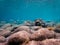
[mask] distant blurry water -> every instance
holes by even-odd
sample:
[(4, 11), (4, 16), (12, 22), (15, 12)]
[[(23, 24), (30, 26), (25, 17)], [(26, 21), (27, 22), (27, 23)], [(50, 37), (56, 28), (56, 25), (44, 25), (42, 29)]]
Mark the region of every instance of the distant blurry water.
[(42, 18), (44, 20), (49, 20), (59, 22), (60, 20), (60, 0), (0, 0), (0, 21), (17, 21), (15, 20), (19, 21), (32, 20), (34, 20), (38, 18)]

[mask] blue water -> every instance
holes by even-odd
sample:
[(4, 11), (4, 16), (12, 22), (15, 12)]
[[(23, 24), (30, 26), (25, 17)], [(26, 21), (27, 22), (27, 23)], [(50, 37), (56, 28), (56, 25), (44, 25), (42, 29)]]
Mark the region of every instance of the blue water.
[(60, 0), (0, 0), (0, 21), (5, 21), (16, 20), (14, 21), (19, 20), (19, 21), (24, 20), (22, 21), (26, 20), (34, 20), (38, 18), (42, 18), (44, 20), (48, 20), (55, 21), (59, 22), (60, 20)]

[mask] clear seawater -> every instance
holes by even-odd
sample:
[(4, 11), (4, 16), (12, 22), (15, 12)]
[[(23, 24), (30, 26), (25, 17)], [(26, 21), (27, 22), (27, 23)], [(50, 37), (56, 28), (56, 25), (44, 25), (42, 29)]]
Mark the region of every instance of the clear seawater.
[(51, 21), (60, 22), (60, 0), (0, 0), (0, 21), (14, 21), (12, 20), (17, 21), (15, 20), (19, 21), (32, 20), (34, 20), (38, 18), (42, 18), (42, 19), (47, 21), (47, 20)]

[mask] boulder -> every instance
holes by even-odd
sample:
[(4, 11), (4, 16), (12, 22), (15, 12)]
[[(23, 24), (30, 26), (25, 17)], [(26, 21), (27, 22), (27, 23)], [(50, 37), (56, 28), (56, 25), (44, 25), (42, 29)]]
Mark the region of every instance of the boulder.
[(0, 44), (2, 42), (6, 42), (6, 38), (0, 35)]
[(60, 39), (60, 33), (56, 33), (56, 39)]
[(41, 41), (35, 41), (31, 40), (33, 41), (29, 41), (26, 45), (42, 45)]
[(32, 33), (34, 34), (31, 35), (31, 39), (34, 40), (40, 40), (41, 41), (45, 39), (55, 38), (55, 36), (56, 36), (54, 31), (49, 31), (49, 30), (45, 28), (42, 28), (38, 30)]
[(42, 27), (38, 26), (32, 26), (31, 29), (35, 31), (36, 31)]
[(31, 32), (29, 27), (27, 26), (20, 26), (16, 29), (15, 30), (14, 32), (22, 31), (26, 31), (30, 33)]
[(11, 33), (11, 31), (2, 29), (0, 31), (0, 35), (6, 37), (8, 37)]
[(24, 24), (26, 26), (32, 26), (32, 25), (31, 21), (25, 21)]
[(4, 43), (0, 43), (0, 45), (7, 45)]
[(57, 24), (55, 27), (54, 31), (57, 33), (60, 33), (60, 24)]
[(41, 19), (36, 19), (35, 22), (35, 26), (38, 26), (47, 27), (47, 26), (43, 20)]
[(4, 25), (0, 28), (5, 29), (12, 26), (10, 23), (8, 23)]
[(60, 45), (60, 39), (47, 39), (43, 41), (42, 40), (42, 45)]
[(11, 45), (19, 45), (20, 43), (20, 45), (24, 43), (25, 42), (29, 41), (30, 40), (29, 37), (30, 39), (30, 34), (28, 32), (24, 31), (20, 31), (18, 32), (17, 32), (8, 37), (7, 40), (8, 43), (6, 44)]

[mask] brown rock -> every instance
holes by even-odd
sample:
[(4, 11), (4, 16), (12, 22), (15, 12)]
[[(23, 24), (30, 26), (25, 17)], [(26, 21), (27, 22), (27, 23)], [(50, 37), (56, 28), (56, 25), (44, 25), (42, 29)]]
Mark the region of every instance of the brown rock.
[(40, 26), (32, 26), (31, 29), (35, 31), (36, 31), (42, 27)]
[(11, 33), (11, 31), (2, 29), (1, 31), (0, 29), (0, 34), (1, 36), (8, 37)]
[(24, 31), (20, 31), (18, 32), (13, 34), (7, 38), (8, 42), (7, 44), (10, 45), (18, 45), (23, 43), (29, 41), (30, 34), (28, 32)]
[(14, 32), (22, 31), (26, 31), (30, 33), (31, 32), (28, 26), (20, 26), (16, 29), (15, 30)]
[(8, 23), (4, 25), (0, 28), (5, 29), (9, 27), (11, 27), (13, 26), (9, 23)]
[(54, 30), (56, 33), (60, 33), (60, 24), (57, 24)]
[(55, 38), (55, 34), (54, 31), (49, 31), (49, 30), (45, 28), (43, 28), (39, 29), (39, 30), (34, 32), (31, 36), (31, 39), (34, 40), (41, 40), (39, 41), (46, 39)]
[(60, 33), (56, 33), (56, 39), (60, 39)]
[(3, 42), (7, 41), (6, 40), (6, 38), (2, 36), (0, 36), (0, 43)]
[(60, 45), (60, 39), (47, 39), (43, 41), (42, 40), (42, 44), (45, 45)]
[(47, 27), (48, 30), (53, 31), (55, 30), (55, 27)]
[(29, 41), (26, 45), (42, 45), (41, 41), (35, 41), (31, 40), (33, 41)]
[(0, 45), (7, 45), (4, 43), (0, 43)]

